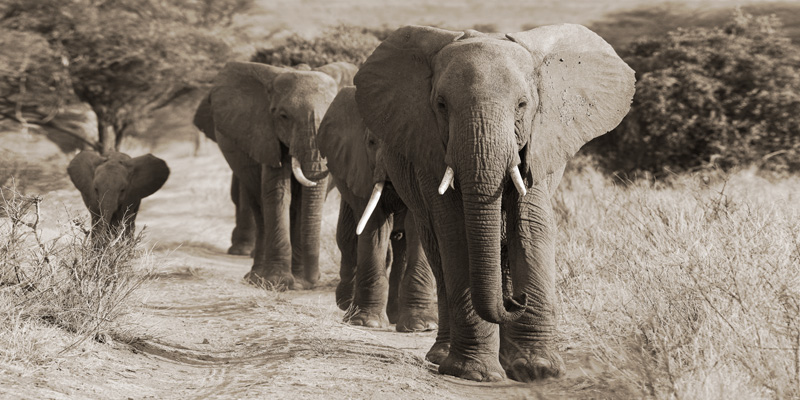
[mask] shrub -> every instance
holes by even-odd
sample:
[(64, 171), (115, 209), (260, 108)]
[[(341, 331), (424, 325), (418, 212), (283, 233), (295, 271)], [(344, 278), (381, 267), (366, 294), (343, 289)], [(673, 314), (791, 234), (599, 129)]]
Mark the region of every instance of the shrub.
[(320, 36), (310, 40), (296, 34), (288, 37), (286, 43), (274, 48), (260, 49), (251, 57), (251, 61), (280, 66), (293, 66), (304, 63), (316, 68), (331, 62), (344, 61), (360, 66), (378, 45), (394, 29), (384, 28), (366, 28), (347, 25), (340, 25), (328, 29)]
[(38, 338), (25, 336), (31, 327), (47, 325), (77, 334), (73, 343), (61, 351), (66, 351), (88, 338), (105, 341), (122, 333), (115, 324), (118, 317), (124, 314), (132, 295), (150, 276), (147, 269), (140, 268), (141, 252), (138, 247), (142, 234), (129, 238), (119, 234), (106, 238), (107, 246), (94, 246), (88, 232), (78, 220), (69, 231), (52, 235), (44, 230), (40, 218), (41, 197), (35, 196), (24, 196), (13, 187), (0, 189), (0, 290), (0, 359), (17, 359), (24, 362), (28, 358), (47, 358), (40, 354), (32, 354), (24, 349)]
[(615, 130), (593, 142), (587, 149), (600, 158), (605, 167), (615, 172), (632, 173), (644, 171), (661, 177), (667, 172), (689, 171), (709, 166), (716, 166), (726, 170), (736, 165), (755, 164), (779, 171), (797, 171), (800, 167), (800, 50), (781, 34), (779, 21), (773, 16), (754, 17), (737, 10), (730, 22), (719, 28), (678, 29), (666, 35), (637, 41), (624, 51), (622, 56), (637, 73), (636, 92), (630, 113)]

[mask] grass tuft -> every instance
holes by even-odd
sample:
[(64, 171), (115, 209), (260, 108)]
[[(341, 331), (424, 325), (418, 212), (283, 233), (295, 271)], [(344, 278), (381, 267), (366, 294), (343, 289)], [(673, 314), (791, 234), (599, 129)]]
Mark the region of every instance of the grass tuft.
[(643, 180), (619, 186), (590, 167), (567, 175), (553, 201), (560, 231), (558, 254), (564, 330), (572, 343), (579, 342), (590, 349), (598, 358), (614, 367), (622, 378), (639, 389), (642, 394), (662, 398), (795, 398), (800, 397), (800, 209), (795, 199), (800, 191), (796, 178), (774, 183), (767, 182), (750, 169), (723, 175), (714, 182), (701, 175), (676, 176), (667, 184)]
[[(120, 232), (101, 239), (107, 246), (95, 246), (89, 235), (90, 229), (86, 229), (81, 221), (75, 220), (52, 238), (47, 238), (41, 225), (40, 205), (43, 201), (42, 197), (22, 195), (13, 186), (0, 191), (0, 207), (5, 218), (0, 220), (0, 323), (0, 359), (6, 362), (21, 362), (42, 361), (67, 352), (89, 338), (106, 343), (116, 336), (120, 329), (114, 322), (125, 312), (135, 290), (148, 279), (147, 254), (139, 249), (142, 234), (127, 238)], [(47, 326), (71, 332), (71, 341), (53, 354), (37, 344), (40, 338), (34, 331), (47, 330)]]

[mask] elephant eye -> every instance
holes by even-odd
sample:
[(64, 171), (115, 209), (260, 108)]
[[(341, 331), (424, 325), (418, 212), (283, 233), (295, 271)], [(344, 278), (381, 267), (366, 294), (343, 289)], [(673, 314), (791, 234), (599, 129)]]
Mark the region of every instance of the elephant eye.
[(437, 108), (444, 114), (448, 113), (447, 112), (447, 107), (445, 101), (442, 97), (438, 97), (437, 100)]
[(521, 99), (518, 104), (517, 107), (519, 109), (525, 108), (527, 105), (527, 101), (525, 99)]

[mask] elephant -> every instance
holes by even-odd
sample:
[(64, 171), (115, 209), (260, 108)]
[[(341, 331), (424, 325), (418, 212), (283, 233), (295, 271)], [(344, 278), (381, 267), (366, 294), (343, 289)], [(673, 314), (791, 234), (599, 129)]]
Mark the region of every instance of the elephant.
[(67, 169), (70, 179), (81, 194), (82, 198), (92, 217), (92, 239), (97, 244), (102, 244), (109, 234), (117, 234), (121, 230), (125, 237), (132, 237), (135, 230), (135, 221), (142, 199), (151, 195), (161, 188), (168, 178), (170, 171), (165, 161), (150, 154), (132, 158), (124, 153), (113, 151), (102, 155), (93, 150), (83, 150), (71, 160)]
[[(231, 199), (235, 206), (235, 225), (231, 235), (231, 245), (227, 251), (228, 254), (235, 255), (253, 255), (253, 251), (255, 246), (255, 224), (253, 212), (248, 202), (239, 200), (246, 196), (243, 192), (244, 188), (240, 186), (239, 180), (234, 173), (232, 175), (231, 186), (230, 191)], [(198, 106), (193, 119), (193, 124), (208, 138), (216, 143), (216, 140), (213, 117), (209, 96), (205, 96)], [(307, 64), (300, 64), (293, 66), (294, 69), (304, 71), (310, 71), (311, 67)]]
[[(326, 158), (329, 171), (341, 195), (340, 208), (336, 237), (341, 254), (340, 279), (336, 292), (336, 303), (342, 310), (350, 311), (345, 318), (351, 324), (372, 327), (386, 327), (390, 323), (396, 324), (396, 331), (407, 332), (431, 330), (436, 329), (438, 318), (435, 303), (434, 279), (415, 229), (412, 216), (406, 214), (406, 207), (394, 191), (378, 158), (382, 152), (375, 138), (367, 129), (358, 113), (355, 101), (355, 88), (351, 86), (342, 89), (330, 105), (320, 125), (318, 140), (320, 152)], [(364, 214), (364, 210), (371, 210), (370, 214), (356, 223), (355, 216)], [(387, 281), (386, 270), (391, 264), (391, 273)], [(379, 189), (372, 191), (375, 183), (379, 184)]]
[(634, 73), (602, 38), (581, 25), (561, 24), (508, 34), (486, 34), (471, 30), (460, 32), (420, 26), (405, 26), (392, 33), (371, 54), (354, 77), (357, 107), (367, 127), (384, 143), (383, 164), (394, 188), (413, 214), (425, 250), (437, 281), (439, 327), (436, 340), (425, 357), (437, 365), (440, 373), (477, 381), (517, 380), (526, 381), (561, 376), (565, 365), (556, 348), (555, 225), (551, 200), (568, 160), (588, 141), (613, 129), (628, 112), (634, 91)]
[[(251, 255), (255, 246), (255, 222), (253, 212), (248, 202), (240, 200), (247, 196), (243, 192), (244, 188), (240, 184), (239, 180), (234, 173), (232, 175), (230, 191), (231, 199), (235, 206), (235, 225), (231, 237), (231, 244), (226, 253), (233, 255)], [(208, 138), (216, 142), (213, 117), (211, 109), (210, 97), (206, 96), (199, 104), (194, 116), (193, 123)]]
[(306, 71), (249, 62), (228, 62), (216, 76), (208, 98), (215, 139), (240, 186), (239, 198), (254, 214), (255, 242), (253, 266), (244, 278), (252, 283), (280, 288), (300, 289), (313, 287), (320, 277), (319, 266), (320, 231), (322, 207), (328, 192), (328, 173), (325, 160), (320, 154), (316, 143), (319, 124), (329, 105), (341, 87), (351, 84), (357, 68), (350, 63), (336, 62)]

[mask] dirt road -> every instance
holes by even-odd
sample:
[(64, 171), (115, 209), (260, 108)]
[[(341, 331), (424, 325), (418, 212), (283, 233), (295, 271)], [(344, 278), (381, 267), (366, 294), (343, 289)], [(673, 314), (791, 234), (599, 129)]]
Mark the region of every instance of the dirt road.
[[(437, 374), (435, 366), (425, 361), (423, 356), (434, 340), (434, 332), (407, 334), (388, 329), (366, 329), (341, 323), (343, 313), (335, 306), (334, 291), (338, 278), (338, 253), (334, 240), (338, 195), (333, 191), (326, 204), (321, 256), (322, 280), (314, 290), (278, 292), (254, 288), (241, 280), (252, 264), (250, 258), (225, 255), (233, 222), (233, 207), (228, 198), (229, 171), (218, 150), (210, 146), (195, 158), (188, 149), (178, 146), (157, 154), (167, 160), (173, 173), (163, 189), (143, 202), (136, 226), (146, 226), (146, 244), (150, 249), (156, 277), (140, 289), (141, 301), (120, 322), (113, 343), (85, 341), (52, 362), (26, 371), (6, 371), (0, 378), (0, 398), (183, 398), (404, 398), (535, 398), (567, 395), (569, 387), (579, 384), (587, 366), (571, 368), (573, 377), (529, 386), (510, 381), (497, 384), (479, 384)], [(69, 216), (86, 214), (76, 190), (67, 189), (48, 193), (42, 218), (52, 224), (63, 224)], [(567, 364), (587, 364), (568, 357)], [(63, 339), (53, 340), (52, 346), (69, 342)]]

